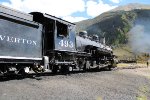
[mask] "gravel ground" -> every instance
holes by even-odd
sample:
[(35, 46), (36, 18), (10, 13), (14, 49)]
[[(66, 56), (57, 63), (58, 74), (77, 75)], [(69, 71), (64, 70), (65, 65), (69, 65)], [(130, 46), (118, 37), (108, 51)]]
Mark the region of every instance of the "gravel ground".
[(56, 76), (50, 75), (48, 76), (46, 75), (38, 77), (32, 77), (20, 79), (15, 79), (1, 80), (0, 85), (0, 100), (150, 100), (150, 68), (140, 68), (136, 69), (119, 69), (112, 71), (91, 72), (83, 73), (75, 73), (67, 76), (65, 75), (54, 75)]

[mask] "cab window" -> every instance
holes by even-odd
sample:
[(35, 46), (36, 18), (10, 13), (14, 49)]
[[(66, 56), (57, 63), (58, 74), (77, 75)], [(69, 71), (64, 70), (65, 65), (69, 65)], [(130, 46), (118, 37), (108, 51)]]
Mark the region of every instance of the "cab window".
[(56, 22), (57, 28), (57, 36), (59, 37), (64, 36), (62, 37), (67, 37), (68, 35), (68, 26), (65, 24), (58, 22)]

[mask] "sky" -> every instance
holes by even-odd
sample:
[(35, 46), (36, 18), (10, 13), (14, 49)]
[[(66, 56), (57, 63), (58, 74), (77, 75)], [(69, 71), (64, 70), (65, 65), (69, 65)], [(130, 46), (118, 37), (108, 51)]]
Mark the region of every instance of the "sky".
[(72, 22), (77, 22), (79, 21), (93, 18), (101, 14), (102, 13), (110, 10), (121, 5), (125, 5), (131, 3), (137, 3), (146, 4), (150, 4), (150, 0), (0, 0), (0, 4), (4, 5), (26, 13), (32, 12), (36, 11), (44, 13), (48, 13), (49, 14), (63, 19)]

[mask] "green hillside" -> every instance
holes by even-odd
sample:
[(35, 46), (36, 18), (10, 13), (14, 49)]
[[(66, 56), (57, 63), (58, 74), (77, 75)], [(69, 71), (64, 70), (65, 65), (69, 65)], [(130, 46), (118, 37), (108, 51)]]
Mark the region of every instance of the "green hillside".
[[(88, 20), (80, 23), (77, 23), (77, 32), (84, 30), (85, 30), (90, 34), (97, 34), (101, 37), (102, 36), (106, 37), (107, 44), (114, 45), (124, 44), (128, 43), (128, 37), (129, 37), (127, 33), (131, 30), (132, 27), (134, 27), (136, 21), (137, 21), (144, 18), (150, 18), (150, 10), (139, 9), (141, 10), (124, 11), (112, 12), (107, 13), (103, 13), (103, 14), (99, 16), (99, 21), (97, 16), (95, 19)], [(96, 21), (94, 20), (97, 20), (96, 23), (92, 23)], [(105, 17), (103, 19), (101, 16)]]
[[(121, 56), (123, 57), (128, 56), (128, 57), (132, 56), (132, 57), (139, 52), (141, 53), (150, 52), (150, 45), (148, 42), (144, 42), (144, 47), (142, 43), (138, 45), (137, 43), (142, 41), (142, 39), (139, 41), (135, 39), (142, 38), (142, 33), (143, 34), (148, 33), (150, 32), (150, 5), (134, 4), (130, 4), (128, 5), (122, 6), (114, 9), (108, 12), (106, 12), (98, 16), (93, 19), (90, 19), (79, 22), (76, 23), (77, 27), (77, 32), (85, 30), (87, 31), (89, 35), (96, 34), (100, 36), (98, 37), (105, 37), (106, 39), (106, 44), (112, 46), (114, 50), (114, 52), (117, 56)], [(145, 48), (148, 50), (142, 50), (138, 50), (138, 48)], [(141, 31), (138, 27), (136, 28), (138, 29), (134, 28), (139, 25), (141, 25)], [(143, 38), (143, 40), (147, 39), (147, 38)], [(136, 36), (133, 36), (133, 32), (134, 34)], [(150, 35), (146, 35), (149, 36), (150, 39)], [(135, 40), (135, 44), (134, 42)]]

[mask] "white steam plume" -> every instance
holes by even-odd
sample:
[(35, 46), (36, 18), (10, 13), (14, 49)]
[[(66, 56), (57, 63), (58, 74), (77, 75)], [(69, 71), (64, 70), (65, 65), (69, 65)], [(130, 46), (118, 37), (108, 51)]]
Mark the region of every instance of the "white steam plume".
[(141, 24), (136, 24), (131, 30), (129, 33), (129, 42), (134, 53), (150, 53), (150, 27), (147, 27), (150, 25), (146, 22), (145, 22)]

